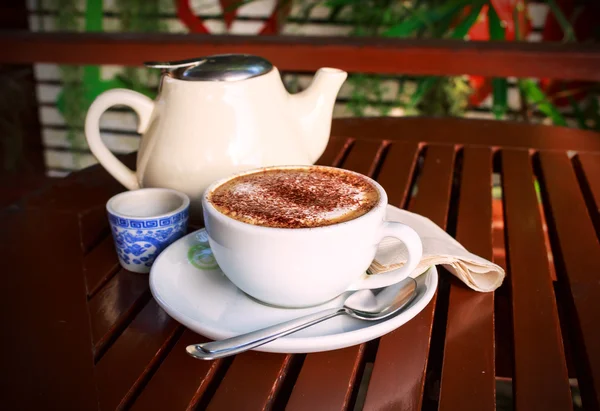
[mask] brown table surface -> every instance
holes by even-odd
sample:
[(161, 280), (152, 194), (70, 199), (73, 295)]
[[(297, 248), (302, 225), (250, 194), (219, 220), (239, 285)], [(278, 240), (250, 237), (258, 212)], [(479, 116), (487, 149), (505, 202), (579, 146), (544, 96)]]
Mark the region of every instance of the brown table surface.
[(478, 293), (468, 289), (442, 268), (437, 295), (418, 316), (392, 333), (367, 343), (330, 352), (291, 355), (251, 352), (209, 363), (188, 358), (184, 346), (205, 340), (170, 318), (151, 298), (147, 276), (127, 272), (118, 265), (103, 206), (110, 196), (124, 189), (99, 166), (86, 169), (26, 197), (1, 212), (0, 250), (3, 273), (1, 361), (2, 367), (2, 409), (104, 409), (165, 410), (192, 409), (235, 410), (287, 409), (292, 410), (387, 409), (493, 410), (495, 406), (495, 379), (513, 378), (514, 405), (517, 410), (567, 410), (573, 408), (569, 378), (578, 380), (585, 409), (600, 408), (600, 134), (564, 128), (477, 120), (420, 118), (388, 119), (334, 120), (331, 141), (319, 162), (357, 171), (375, 177), (388, 192), (390, 203), (430, 217), (473, 252), (492, 260), (492, 177), (501, 180), (503, 228), (508, 276), (503, 286), (494, 293)]

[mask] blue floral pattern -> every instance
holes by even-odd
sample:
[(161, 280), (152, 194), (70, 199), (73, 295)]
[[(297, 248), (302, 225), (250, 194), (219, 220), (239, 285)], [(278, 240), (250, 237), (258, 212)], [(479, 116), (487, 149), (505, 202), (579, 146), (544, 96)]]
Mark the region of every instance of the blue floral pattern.
[[(122, 224), (117, 224), (117, 218), (109, 213), (109, 218), (117, 253), (121, 261), (126, 265), (135, 264), (140, 264), (150, 267), (158, 255), (169, 245), (176, 240), (182, 237), (186, 233), (188, 218), (187, 209), (184, 213), (179, 213), (177, 218), (170, 219), (172, 223), (169, 227), (159, 226), (150, 229), (134, 228), (130, 224), (128, 228), (124, 228)], [(147, 224), (141, 224), (147, 227)]]
[(187, 208), (176, 214), (165, 217), (153, 219), (143, 219), (145, 220), (119, 217), (109, 213), (109, 220), (111, 225), (123, 228), (137, 229), (165, 227), (173, 225), (188, 219), (189, 214), (189, 210)]

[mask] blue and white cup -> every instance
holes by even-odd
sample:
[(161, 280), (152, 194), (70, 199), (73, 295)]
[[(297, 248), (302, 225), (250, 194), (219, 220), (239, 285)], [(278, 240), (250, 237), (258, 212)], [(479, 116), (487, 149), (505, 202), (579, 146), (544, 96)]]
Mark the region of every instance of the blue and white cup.
[(121, 266), (130, 271), (141, 273), (148, 273), (156, 257), (169, 245), (186, 234), (188, 222), (190, 201), (187, 195), (176, 190), (161, 188), (146, 188), (137, 190), (124, 192), (114, 196), (108, 201), (106, 206), (117, 253)]

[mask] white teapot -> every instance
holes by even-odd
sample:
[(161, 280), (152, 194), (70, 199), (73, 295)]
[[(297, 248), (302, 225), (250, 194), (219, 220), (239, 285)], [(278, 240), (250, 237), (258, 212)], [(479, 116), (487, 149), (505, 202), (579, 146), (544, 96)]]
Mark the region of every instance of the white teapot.
[[(146, 66), (164, 69), (158, 95), (155, 101), (137, 92), (124, 89), (113, 89), (100, 94), (89, 108), (85, 123), (85, 133), (90, 149), (104, 168), (128, 189), (133, 190), (142, 187), (166, 187), (185, 192), (192, 201), (192, 211), (200, 211), (201, 195), (211, 182), (233, 173), (264, 166), (313, 164), (323, 152), (329, 140), (333, 107), (338, 91), (348, 75), (343, 70), (324, 68), (318, 70), (309, 88), (292, 96), (286, 91), (278, 71), (270, 62), (260, 57), (249, 55), (229, 54), (169, 63), (147, 63)], [(102, 142), (99, 131), (100, 114), (114, 105), (126, 105), (134, 109), (139, 117), (138, 131), (143, 134), (137, 157), (137, 171), (132, 171), (116, 158)]]

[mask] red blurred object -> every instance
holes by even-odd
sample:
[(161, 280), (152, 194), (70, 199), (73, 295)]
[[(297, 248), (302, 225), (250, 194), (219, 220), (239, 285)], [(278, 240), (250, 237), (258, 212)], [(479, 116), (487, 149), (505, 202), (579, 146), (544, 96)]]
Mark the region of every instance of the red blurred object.
[(201, 18), (197, 17), (193, 12), (190, 4), (190, 0), (178, 0), (177, 5), (177, 13), (179, 18), (188, 28), (191, 32), (196, 33), (209, 34), (208, 30), (204, 24)]
[[(505, 30), (505, 39), (508, 41), (514, 41), (516, 36), (514, 16), (513, 16), (515, 8), (517, 9), (517, 16), (521, 38), (525, 38), (531, 30), (531, 26), (527, 14), (525, 1), (521, 0), (492, 0), (492, 4)], [(480, 76), (468, 76), (469, 82), (473, 91), (469, 98), (469, 103), (474, 106), (478, 106), (488, 97), (492, 90), (491, 79)], [(486, 41), (490, 40), (489, 33), (488, 10), (488, 6), (484, 5), (475, 23), (468, 32), (469, 40)], [(468, 8), (465, 13), (469, 12)]]
[[(596, 1), (588, 1), (581, 5), (581, 10), (577, 11), (576, 4), (574, 0), (557, 0), (557, 5), (565, 16), (572, 24), (576, 39), (580, 42), (593, 39), (594, 37), (594, 30), (600, 15), (600, 2)], [(544, 78), (539, 82), (542, 89), (555, 105), (563, 107), (570, 104), (569, 95), (576, 101), (582, 100), (587, 94), (588, 88), (594, 84), (590, 82), (574, 81), (568, 81)], [(558, 42), (562, 41), (564, 37), (564, 33), (559, 23), (554, 14), (550, 11), (547, 16), (542, 35), (543, 41), (549, 41)], [(575, 21), (573, 21), (574, 13), (577, 12)]]
[(492, 87), (490, 79), (482, 76), (478, 76), (470, 75), (468, 79), (472, 92), (469, 98), (469, 104), (472, 106), (477, 106), (481, 104), (487, 97), (492, 91)]
[[(194, 14), (191, 7), (190, 0), (177, 0), (177, 13), (179, 18), (188, 28), (190, 32), (206, 34), (210, 34), (210, 30), (205, 25), (202, 18)], [(276, 34), (279, 30), (279, 21), (282, 14), (288, 14), (291, 5), (286, 3), (284, 7), (277, 3), (272, 13), (265, 22), (258, 35)], [(236, 18), (238, 9), (236, 6), (240, 4), (240, 0), (219, 0), (221, 7), (224, 12), (223, 17), (227, 30), (229, 30), (233, 22)]]

